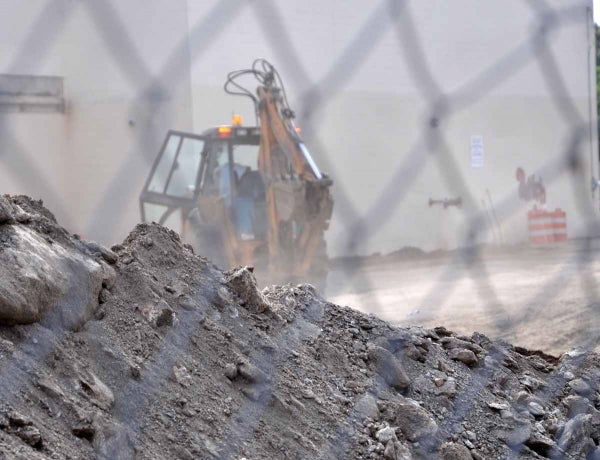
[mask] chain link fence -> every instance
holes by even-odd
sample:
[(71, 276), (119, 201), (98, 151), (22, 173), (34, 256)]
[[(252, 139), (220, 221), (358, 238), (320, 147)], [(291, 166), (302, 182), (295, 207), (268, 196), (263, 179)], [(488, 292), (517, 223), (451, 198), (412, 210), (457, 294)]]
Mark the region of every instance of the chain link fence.
[[(394, 210), (402, 205), (427, 164), (436, 163), (445, 186), (453, 195), (462, 197), (468, 228), (458, 250), (439, 263), (444, 265), (415, 310), (429, 309), (433, 316), (452, 293), (450, 282), (464, 278), (472, 282), (500, 334), (531, 320), (548, 298), (558, 296), (568, 285), (565, 280), (577, 277), (582, 287), (587, 305), (600, 305), (594, 262), (594, 239), (582, 238), (571, 243), (577, 248), (531, 298), (523, 299), (520, 313), (516, 316), (505, 310), (490, 275), (489, 261), (475, 242), (490, 236), (489, 216), (469, 187), (449, 144), (445, 128), (457, 113), (467, 110), (485, 98), (491, 91), (532, 62), (539, 66), (556, 109), (560, 113), (569, 132), (568, 143), (559, 155), (547, 158), (540, 172), (548, 186), (566, 172), (572, 180), (572, 193), (592, 235), (600, 234), (599, 223), (589, 184), (581, 170), (590, 134), (590, 122), (573, 103), (564, 80), (561, 64), (553, 54), (549, 37), (564, 26), (590, 20), (587, 2), (568, 1), (558, 9), (541, 0), (524, 0), (536, 18), (530, 35), (509, 53), (498, 57), (490, 68), (475, 69), (471, 79), (452, 92), (442, 91), (441, 76), (433, 72), (424, 51), (422, 37), (407, 2), (392, 0), (380, 1), (338, 56), (331, 59), (331, 66), (319, 81), (312, 81), (284, 24), (281, 3), (270, 0), (254, 1), (222, 0), (181, 35), (177, 45), (158, 71), (146, 63), (137, 50), (126, 22), (108, 2), (72, 2), (58, 12), (53, 2), (47, 2), (30, 28), (12, 63), (2, 73), (11, 74), (22, 68), (33, 68), (49, 54), (70, 16), (84, 8), (93, 20), (95, 29), (91, 30), (108, 48), (116, 64), (132, 87), (139, 88), (138, 96), (131, 104), (131, 112), (143, 105), (150, 120), (159, 109), (163, 95), (169, 92), (165, 82), (172, 86), (190, 72), (189, 64), (202, 61), (204, 51), (219, 45), (220, 32), (242, 14), (253, 13), (273, 51), (272, 61), (282, 65), (293, 82), (308, 89), (298, 97), (299, 123), (310, 136), (309, 143), (333, 178), (337, 178), (335, 157), (329, 156), (313, 115), (327, 105), (365, 63), (388, 29), (392, 29), (415, 87), (428, 109), (416, 142), (401, 158), (397, 168), (385, 177), (379, 193), (365, 213), (354, 204), (351, 191), (336, 183), (335, 194), (337, 211), (335, 216), (347, 230), (342, 246), (346, 254), (354, 254), (361, 242), (367, 240), (392, 217)], [(153, 132), (151, 122), (136, 131), (133, 147), (99, 197), (88, 228), (101, 227), (108, 211), (117, 221), (125, 216), (127, 199), (140, 194), (139, 183), (126, 180), (141, 156), (149, 169), (162, 133)], [(178, 351), (184, 349), (199, 318), (189, 318), (165, 341), (164, 358), (156, 360), (155, 368), (147, 369), (153, 385), (142, 395), (133, 388), (117, 412), (136, 432), (135, 414), (147, 405), (149, 395), (159, 390)], [(47, 200), (53, 203), (67, 228), (71, 225), (70, 204), (53, 193), (41, 168), (22, 145), (4, 118), (0, 120), (0, 136), (13, 152), (9, 162), (0, 152), (1, 166), (23, 182), (37, 183), (48, 192)], [(493, 372), (486, 368), (476, 372), (469, 394), (461, 395), (452, 415), (444, 422), (451, 426), (469, 411), (472, 393), (484, 387)], [(343, 279), (349, 289), (360, 283), (364, 292), (374, 292), (378, 289), (364, 263), (345, 265)], [(256, 412), (267, 401), (259, 400), (252, 405), (231, 429), (238, 441), (251, 434)], [(514, 192), (497, 200), (495, 211), (497, 220), (503, 222), (524, 208)], [(25, 378), (16, 366), (2, 371), (0, 386), (7, 400), (18, 390), (16, 383)], [(35, 356), (42, 361), (65, 335), (57, 325), (54, 336), (44, 339)], [(585, 349), (595, 349), (600, 338), (584, 323), (580, 328), (588, 333), (579, 342)], [(277, 362), (264, 357), (258, 360), (268, 373), (277, 373)], [(373, 295), (369, 300), (368, 310), (378, 315), (384, 308)], [(224, 458), (231, 458), (231, 445), (223, 446)], [(553, 397), (552, 387), (539, 397), (548, 400)], [(305, 336), (301, 333), (294, 338), (299, 344)], [(190, 49), (190, 40), (202, 45)], [(337, 443), (346, 442), (341, 434)], [(521, 446), (515, 446), (515, 458)], [(284, 342), (291, 337), (279, 337)]]

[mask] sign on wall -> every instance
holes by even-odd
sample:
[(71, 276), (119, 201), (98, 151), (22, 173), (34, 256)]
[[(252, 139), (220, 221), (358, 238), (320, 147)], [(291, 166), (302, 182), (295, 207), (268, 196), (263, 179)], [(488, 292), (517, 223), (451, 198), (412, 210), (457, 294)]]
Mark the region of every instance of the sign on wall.
[(0, 74), (0, 112), (59, 112), (64, 113), (65, 109), (65, 101), (63, 93), (63, 78), (51, 76), (27, 75)]
[(483, 135), (472, 135), (470, 141), (471, 167), (474, 168), (483, 168), (484, 164), (484, 158)]

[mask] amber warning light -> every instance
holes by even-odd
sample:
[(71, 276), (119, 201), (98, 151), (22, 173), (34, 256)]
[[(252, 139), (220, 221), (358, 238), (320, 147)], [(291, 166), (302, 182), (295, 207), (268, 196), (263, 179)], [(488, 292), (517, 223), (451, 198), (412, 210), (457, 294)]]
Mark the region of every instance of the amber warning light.
[(232, 118), (232, 124), (235, 126), (242, 126), (243, 122), (243, 118), (242, 116), (238, 114), (234, 114)]
[(217, 130), (220, 137), (228, 137), (230, 136), (232, 132), (232, 128), (229, 126), (219, 126)]

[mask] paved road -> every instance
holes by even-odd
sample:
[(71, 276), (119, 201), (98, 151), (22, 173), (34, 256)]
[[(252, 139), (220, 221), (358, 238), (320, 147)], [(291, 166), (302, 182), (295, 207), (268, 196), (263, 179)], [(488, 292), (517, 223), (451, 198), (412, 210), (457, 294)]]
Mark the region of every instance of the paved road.
[(600, 271), (600, 241), (596, 240), (584, 249), (585, 241), (574, 241), (555, 247), (533, 248), (513, 248), (506, 251), (488, 250), (477, 260), (473, 260), (472, 253), (457, 252), (430, 259), (408, 260), (387, 260), (366, 264), (349, 264), (330, 273), (326, 296), (333, 302), (354, 307), (400, 325), (444, 326), (461, 333), (482, 332), (491, 337), (506, 339), (512, 343), (557, 354), (577, 346), (583, 346), (600, 349), (596, 344), (600, 344), (600, 287), (597, 282)]

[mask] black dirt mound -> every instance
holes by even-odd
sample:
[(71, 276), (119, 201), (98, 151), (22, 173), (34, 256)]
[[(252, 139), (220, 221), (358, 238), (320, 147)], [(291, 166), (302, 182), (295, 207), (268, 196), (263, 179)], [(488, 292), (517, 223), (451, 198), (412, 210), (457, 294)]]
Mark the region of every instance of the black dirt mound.
[(0, 412), (0, 458), (59, 459), (385, 459), (600, 458), (600, 358), (597, 354), (574, 351), (557, 358), (492, 341), (478, 333), (462, 338), (442, 327), (432, 330), (395, 328), (374, 317), (328, 303), (309, 285), (270, 287), (258, 292), (251, 269), (241, 267), (224, 274), (181, 242), (177, 234), (159, 225), (138, 225), (123, 243), (110, 249), (82, 241), (60, 228), (51, 214), (38, 203), (24, 197), (0, 198), (0, 259), (6, 268), (0, 275)]

